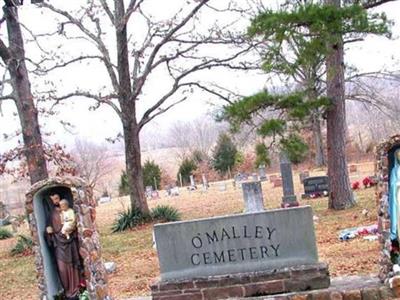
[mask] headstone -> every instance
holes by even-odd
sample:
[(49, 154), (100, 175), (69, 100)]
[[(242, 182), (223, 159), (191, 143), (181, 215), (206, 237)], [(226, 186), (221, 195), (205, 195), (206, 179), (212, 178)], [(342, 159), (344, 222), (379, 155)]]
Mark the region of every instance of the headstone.
[(109, 274), (115, 272), (116, 270), (116, 263), (114, 262), (105, 262), (104, 265), (105, 268), (107, 273)]
[(206, 177), (205, 174), (202, 174), (202, 177), (203, 189), (206, 190), (208, 189), (209, 185)]
[(293, 179), (291, 163), (286, 154), (287, 153), (281, 152), (280, 157), (280, 168), (282, 179), (283, 190), (282, 207), (298, 206), (298, 203), (296, 199), (296, 195), (294, 193)]
[(318, 176), (314, 177), (311, 177), (304, 179), (303, 183), (304, 187), (304, 192), (305, 192), (302, 196), (302, 198), (315, 197), (325, 196), (329, 194), (329, 180), (328, 176)]
[(182, 175), (183, 174), (179, 173), (179, 177), (180, 187), (183, 187), (183, 182)]
[(176, 280), (219, 275), (272, 270), (276, 268), (316, 263), (318, 260), (311, 207), (306, 206), (297, 208), (281, 209), (251, 214), (243, 214), (213, 218), (155, 225), (154, 229), (161, 274), (161, 280)]
[(304, 179), (308, 178), (309, 177), (310, 177), (309, 171), (302, 171), (299, 175), (300, 182), (303, 183)]
[(175, 187), (171, 188), (171, 196), (179, 196), (179, 188), (178, 187)]
[(252, 176), (252, 180), (254, 181), (258, 181), (259, 180), (258, 175), (257, 173), (253, 173)]
[(267, 180), (266, 169), (264, 165), (260, 165), (262, 166), (259, 166), (258, 170), (259, 180), (261, 181), (265, 181)]
[(220, 182), (219, 187), (219, 191), (223, 191), (222, 192), (227, 190), (227, 187), (225, 182)]
[(159, 194), (157, 190), (155, 190), (151, 192), (151, 199), (158, 199), (159, 198)]
[(167, 195), (167, 196), (171, 196), (171, 193), (172, 187), (169, 183), (169, 185), (167, 185), (165, 189), (166, 189)]
[(248, 175), (243, 173), (239, 173), (234, 176), (234, 181), (235, 179), (236, 183), (239, 183), (243, 181), (248, 179)]
[(259, 181), (255, 182), (246, 182), (242, 183), (242, 187), (243, 195), (245, 210), (243, 210), (247, 213), (252, 212), (257, 212), (264, 211), (263, 198), (261, 183), (262, 182)]
[(195, 189), (196, 185), (195, 183), (194, 176), (192, 175), (190, 175), (190, 186), (192, 190), (192, 188)]
[(108, 197), (101, 197), (99, 200), (99, 202), (100, 204), (107, 203), (111, 202), (111, 197), (107, 196)]
[(151, 198), (152, 193), (153, 191), (153, 187), (151, 186), (146, 186), (145, 189), (146, 198)]

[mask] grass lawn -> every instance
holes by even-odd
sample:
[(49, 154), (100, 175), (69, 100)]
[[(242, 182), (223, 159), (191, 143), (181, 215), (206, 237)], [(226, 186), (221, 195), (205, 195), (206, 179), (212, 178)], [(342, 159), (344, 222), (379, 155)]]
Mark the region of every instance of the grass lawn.
[[(303, 189), (296, 173), (294, 176), (296, 192), (301, 205), (311, 205), (318, 219), (315, 224), (320, 261), (328, 262), (332, 276), (377, 273), (378, 269), (379, 247), (378, 241), (366, 241), (360, 237), (346, 242), (339, 241), (338, 234), (341, 229), (364, 225), (370, 225), (376, 222), (376, 205), (374, 195), (374, 189), (362, 189), (356, 192), (358, 203), (356, 207), (345, 211), (333, 211), (327, 209), (327, 198), (305, 200), (299, 199)], [(118, 212), (130, 205), (127, 198), (115, 199), (110, 203), (100, 205), (97, 210), (97, 222), (100, 233), (104, 260), (117, 262), (117, 271), (108, 277), (112, 294), (116, 299), (149, 294), (149, 284), (159, 275), (157, 255), (152, 246), (152, 224), (145, 225), (128, 232), (115, 234), (111, 233), (110, 227)], [(148, 201), (151, 208), (159, 204), (169, 204), (178, 208), (182, 213), (184, 220), (239, 213), (243, 210), (243, 202), (240, 188), (234, 189), (232, 182), (227, 182), (227, 191), (219, 191), (219, 183), (212, 184), (208, 192), (197, 191), (191, 192), (184, 190), (179, 197), (168, 198), (161, 191), (161, 199)], [(14, 238), (0, 241), (0, 299), (37, 299), (36, 281), (33, 256), (21, 257), (13, 257), (8, 253), (17, 240)], [(270, 208), (277, 208), (281, 206), (282, 188), (273, 188), (271, 182), (263, 182), (263, 188), (265, 207)], [(351, 174), (351, 181), (359, 180), (373, 173), (373, 163), (358, 165), (358, 173)], [(312, 171), (311, 176), (325, 174), (321, 171)], [(364, 209), (369, 211), (368, 215), (361, 214)]]

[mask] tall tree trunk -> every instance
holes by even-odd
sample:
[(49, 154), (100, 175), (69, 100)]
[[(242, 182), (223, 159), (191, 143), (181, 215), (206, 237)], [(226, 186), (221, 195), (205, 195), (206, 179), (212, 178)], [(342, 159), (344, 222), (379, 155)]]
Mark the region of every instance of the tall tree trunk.
[(147, 203), (144, 192), (143, 178), (143, 174), (141, 164), (141, 152), (139, 140), (139, 128), (134, 120), (123, 120), (123, 126), (125, 146), (126, 166), (126, 171), (128, 182), (130, 189), (130, 196), (131, 206), (138, 208), (141, 212), (145, 213), (149, 213), (149, 209)]
[[(344, 57), (343, 40), (342, 36), (338, 35), (335, 37), (336, 41), (327, 45), (329, 53), (326, 60), (327, 76), (327, 96), (331, 101), (331, 105), (327, 113), (327, 136), (328, 170), (328, 175), (330, 182), (329, 207), (330, 208), (339, 210), (354, 206), (355, 203), (353, 194), (350, 185), (349, 177), (346, 158), (346, 122), (345, 99), (344, 62)], [(340, 0), (325, 0), (326, 4), (340, 7)]]
[(15, 97), (16, 99), (16, 105), (21, 125), (24, 144), (24, 152), (27, 162), (31, 184), (47, 178), (48, 174), (38, 119), (38, 113), (36, 108), (34, 102), (27, 70), (25, 62), (25, 58), (24, 45), (16, 7), (5, 7), (4, 10), (7, 25), (9, 44), (9, 49), (11, 56), (8, 65)]
[(322, 167), (326, 166), (326, 162), (324, 150), (324, 145), (322, 135), (321, 121), (318, 115), (313, 115), (312, 120), (312, 129), (315, 148), (315, 165), (318, 167)]
[(135, 99), (132, 99), (132, 90), (129, 66), (128, 40), (127, 37), (127, 25), (120, 26), (119, 21), (122, 20), (125, 13), (124, 0), (115, 0), (115, 13), (117, 49), (119, 89), (118, 93), (121, 109), (121, 116), (123, 127), (125, 146), (125, 150), (126, 170), (128, 182), (130, 189), (130, 198), (131, 206), (137, 208), (144, 213), (148, 213), (149, 209), (147, 203), (144, 192), (142, 168), (141, 165), (141, 152), (139, 138), (139, 133), (140, 129), (137, 123), (136, 114), (136, 104)]

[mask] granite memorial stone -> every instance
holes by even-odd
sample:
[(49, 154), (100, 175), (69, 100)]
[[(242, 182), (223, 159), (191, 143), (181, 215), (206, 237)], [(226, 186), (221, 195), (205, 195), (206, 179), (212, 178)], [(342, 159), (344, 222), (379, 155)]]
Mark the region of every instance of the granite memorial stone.
[(191, 186), (195, 186), (196, 185), (194, 180), (194, 176), (192, 175), (190, 175), (190, 182)]
[(208, 181), (205, 174), (202, 174), (202, 179), (203, 189), (204, 187), (206, 191), (207, 190), (209, 186)]
[(221, 182), (219, 185), (219, 191), (223, 192), (227, 190), (227, 186), (225, 182)]
[(258, 181), (259, 179), (259, 177), (257, 173), (253, 173), (252, 176), (252, 180), (254, 181)]
[(146, 198), (151, 198), (153, 190), (153, 187), (151, 186), (146, 186), (145, 188), (145, 192)]
[(266, 169), (264, 165), (260, 165), (262, 166), (259, 166), (258, 170), (259, 180), (261, 181), (265, 181), (267, 180)]
[(245, 207), (245, 212), (257, 212), (264, 211), (263, 198), (261, 183), (262, 182), (258, 181), (256, 182), (246, 182), (242, 183), (242, 188)]
[(283, 193), (282, 203), (282, 207), (285, 207), (298, 206), (298, 203), (296, 199), (296, 195), (294, 193), (293, 179), (291, 163), (286, 154), (286, 153), (282, 152), (280, 155), (280, 167), (282, 179)]
[(311, 206), (293, 208), (280, 209), (263, 212), (243, 214), (205, 219), (154, 225), (154, 231), (161, 272), (161, 280), (180, 280), (198, 277), (261, 271), (283, 267), (287, 267), (299, 265), (315, 264), (318, 260)]
[(317, 176), (315, 177), (311, 177), (304, 179), (303, 183), (304, 187), (304, 191), (305, 193), (301, 196), (304, 198), (310, 197), (314, 197), (328, 195), (329, 191), (329, 180), (328, 176)]

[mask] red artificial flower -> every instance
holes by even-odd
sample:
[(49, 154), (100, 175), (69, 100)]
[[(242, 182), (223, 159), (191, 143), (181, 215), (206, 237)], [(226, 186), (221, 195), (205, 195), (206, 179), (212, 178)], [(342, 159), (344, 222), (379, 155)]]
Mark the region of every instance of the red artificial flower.
[(360, 187), (360, 182), (357, 181), (352, 184), (352, 189), (355, 190), (359, 189)]

